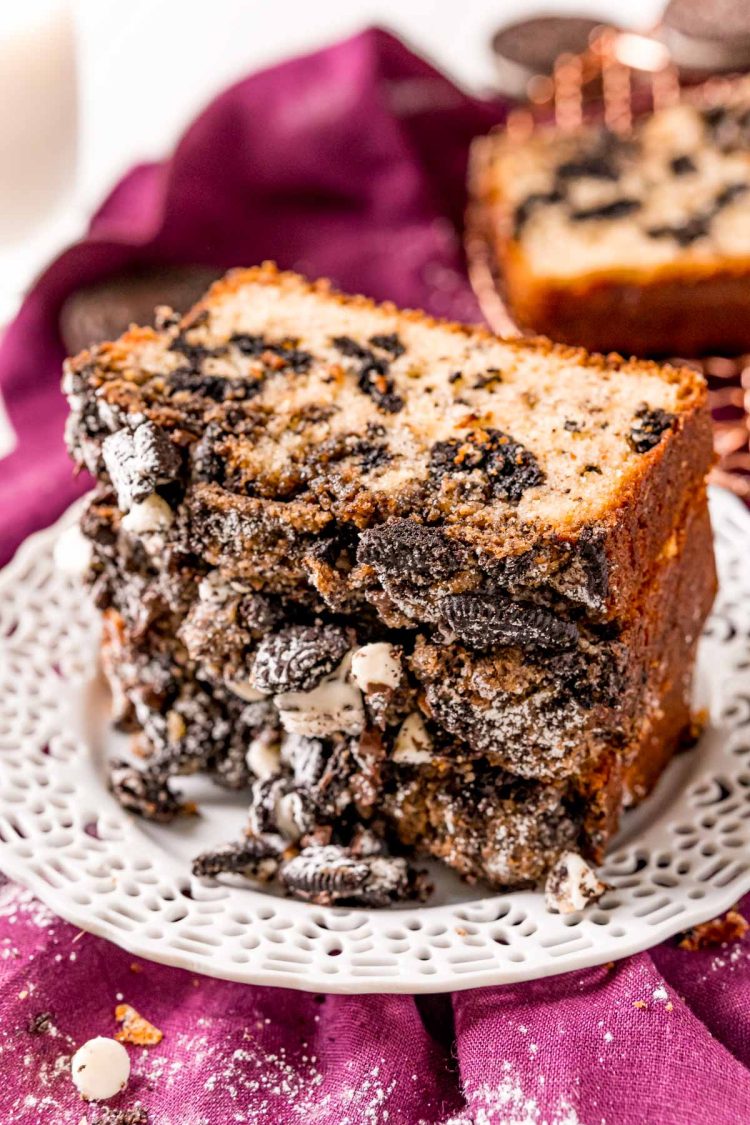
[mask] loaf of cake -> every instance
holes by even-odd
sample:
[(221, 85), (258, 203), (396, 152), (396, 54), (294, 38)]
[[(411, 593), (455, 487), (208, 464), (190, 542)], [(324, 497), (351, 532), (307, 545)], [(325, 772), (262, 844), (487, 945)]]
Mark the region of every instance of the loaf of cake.
[(542, 126), (524, 141), (499, 132), (475, 141), (471, 157), (469, 223), (476, 253), (486, 255), (512, 317), (520, 327), (602, 351), (616, 350), (626, 354), (686, 356), (750, 350), (750, 82), (742, 80), (728, 85), (720, 103), (692, 93), (691, 99), (640, 120), (630, 134), (617, 135), (596, 124), (569, 131)]
[(161, 309), (155, 328), (137, 328), (68, 362), (63, 383), (71, 405), (68, 436), (72, 456), (98, 480), (80, 525), (94, 548), (88, 578), (103, 618), (103, 664), (113, 690), (113, 721), (133, 733), (135, 757), (112, 765), (112, 790), (127, 809), (163, 821), (186, 812), (173, 778), (199, 771), (249, 796), (248, 834), (196, 858), (196, 874), (278, 878), (290, 892), (314, 901), (381, 905), (426, 892), (413, 858), (429, 854), (494, 887), (533, 886), (549, 877), (552, 900), (563, 909), (573, 882), (594, 896), (599, 885), (587, 864), (600, 861), (622, 808), (643, 798), (690, 729), (690, 687), (695, 648), (716, 584), (705, 488), (712, 446), (704, 385), (691, 371), (598, 357), (543, 341), (502, 341), (487, 333), (345, 296), (268, 265), (227, 275), (184, 319)]

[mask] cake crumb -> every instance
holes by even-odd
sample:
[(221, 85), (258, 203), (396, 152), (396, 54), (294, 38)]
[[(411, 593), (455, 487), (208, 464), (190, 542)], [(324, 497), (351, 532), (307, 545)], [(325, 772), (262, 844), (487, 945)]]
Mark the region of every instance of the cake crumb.
[(691, 928), (678, 936), (677, 944), (680, 949), (695, 952), (724, 945), (742, 940), (750, 927), (750, 925), (735, 907), (729, 910), (726, 914)]
[(689, 750), (697, 744), (708, 724), (709, 718), (708, 710), (704, 708), (693, 714), (690, 722), (686, 730), (684, 731), (680, 741), (680, 750)]
[(583, 910), (588, 904), (596, 901), (607, 891), (607, 885), (598, 878), (595, 872), (577, 852), (567, 851), (560, 856), (548, 874), (545, 886), (545, 899), (548, 910), (555, 913), (570, 914)]
[(37, 1013), (28, 1020), (26, 1029), (30, 1035), (38, 1035), (45, 1034), (51, 1030), (53, 1022), (53, 1014), (49, 1011), (42, 1011)]
[[(108, 1107), (103, 1107), (98, 1111), (98, 1115), (90, 1121), (88, 1125), (149, 1125), (148, 1111), (141, 1104), (137, 1104), (129, 1109), (112, 1109)], [(81, 1125), (87, 1125), (85, 1121)]]
[(143, 1017), (131, 1006), (127, 1004), (119, 1004), (115, 1010), (115, 1019), (122, 1024), (122, 1028), (116, 1033), (115, 1037), (119, 1042), (132, 1044), (140, 1046), (149, 1046), (158, 1044), (163, 1039), (163, 1032)]
[(637, 1009), (643, 1009), (647, 1008), (646, 1002), (642, 1000), (637, 1000), (633, 1002), (633, 1007)]

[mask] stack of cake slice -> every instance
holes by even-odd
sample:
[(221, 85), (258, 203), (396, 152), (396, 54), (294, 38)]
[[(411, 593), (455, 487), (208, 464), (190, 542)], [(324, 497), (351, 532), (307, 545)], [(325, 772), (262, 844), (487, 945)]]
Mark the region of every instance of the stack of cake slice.
[(712, 453), (703, 380), (691, 372), (597, 357), (542, 341), (513, 341), (337, 293), (267, 265), (231, 274), (182, 320), (162, 309), (155, 328), (137, 328), (68, 362), (63, 385), (71, 406), (68, 435), (71, 453), (98, 481), (81, 524), (95, 551), (89, 577), (103, 617), (103, 661), (112, 686), (115, 722), (134, 731), (140, 763), (113, 765), (112, 789), (127, 809), (165, 821), (181, 811), (170, 778), (203, 770), (228, 787), (249, 789), (248, 834), (198, 858), (197, 873), (241, 872), (256, 880), (279, 876), (289, 891), (313, 900), (384, 904), (425, 890), (407, 857), (429, 854), (498, 888), (548, 883), (559, 909), (579, 905), (599, 888), (585, 861), (599, 862), (622, 808), (645, 795), (691, 727), (689, 696), (696, 644), (716, 586), (704, 481)]

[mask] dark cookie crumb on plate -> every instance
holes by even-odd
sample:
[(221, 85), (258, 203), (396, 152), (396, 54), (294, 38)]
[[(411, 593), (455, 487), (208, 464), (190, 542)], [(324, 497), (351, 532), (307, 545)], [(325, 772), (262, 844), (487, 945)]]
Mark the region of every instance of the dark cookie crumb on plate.
[(109, 777), (109, 788), (123, 808), (146, 819), (161, 823), (169, 823), (179, 815), (194, 812), (192, 806), (184, 804), (171, 788), (166, 773), (146, 769), (142, 770), (121, 761), (111, 763)]

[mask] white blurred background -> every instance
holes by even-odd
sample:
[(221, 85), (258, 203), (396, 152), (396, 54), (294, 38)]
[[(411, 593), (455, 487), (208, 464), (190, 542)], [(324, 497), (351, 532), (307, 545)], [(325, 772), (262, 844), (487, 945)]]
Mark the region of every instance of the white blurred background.
[[(82, 123), (81, 172), (83, 198), (93, 203), (112, 180), (135, 160), (159, 156), (172, 145), (181, 128), (212, 95), (236, 78), (295, 54), (302, 53), (376, 23), (396, 32), (464, 85), (478, 91), (492, 87), (493, 61), (489, 43), (492, 33), (503, 24), (535, 14), (564, 13), (589, 14), (636, 28), (656, 23), (665, 0), (540, 0), (539, 6), (529, 0), (240, 0), (73, 0), (80, 34)], [(0, 0), (0, 4), (14, 4), (18, 0)]]
[(491, 89), (493, 81), (492, 33), (500, 26), (533, 14), (577, 13), (644, 29), (655, 23), (664, 0), (543, 0), (539, 8), (525, 0), (275, 0), (0, 0), (0, 325), (8, 319), (30, 280), (55, 251), (81, 231), (88, 215), (121, 174), (135, 162), (165, 156), (196, 111), (225, 86), (257, 69), (377, 24), (395, 31), (466, 87), (480, 93)]

